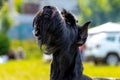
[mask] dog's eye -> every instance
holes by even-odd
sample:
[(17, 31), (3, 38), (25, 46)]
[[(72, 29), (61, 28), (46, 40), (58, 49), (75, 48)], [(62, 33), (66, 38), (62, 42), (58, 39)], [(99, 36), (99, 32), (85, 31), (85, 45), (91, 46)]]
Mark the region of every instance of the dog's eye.
[(34, 36), (39, 36), (39, 30), (33, 30), (32, 32)]
[(35, 32), (35, 36), (39, 36), (39, 32), (41, 31), (37, 30)]
[(32, 31), (33, 35), (35, 35), (35, 30)]

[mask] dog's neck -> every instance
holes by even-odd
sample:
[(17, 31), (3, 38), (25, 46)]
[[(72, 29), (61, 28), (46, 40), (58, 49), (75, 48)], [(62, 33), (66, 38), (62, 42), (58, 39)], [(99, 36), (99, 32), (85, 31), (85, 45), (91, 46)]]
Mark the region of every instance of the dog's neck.
[(56, 51), (53, 55), (53, 60), (51, 64), (51, 69), (50, 80), (75, 80), (80, 79), (80, 78), (82, 74), (83, 68), (81, 60), (80, 53), (78, 48), (74, 49), (70, 49), (73, 50), (68, 52), (69, 53), (63, 52), (62, 55), (60, 51)]

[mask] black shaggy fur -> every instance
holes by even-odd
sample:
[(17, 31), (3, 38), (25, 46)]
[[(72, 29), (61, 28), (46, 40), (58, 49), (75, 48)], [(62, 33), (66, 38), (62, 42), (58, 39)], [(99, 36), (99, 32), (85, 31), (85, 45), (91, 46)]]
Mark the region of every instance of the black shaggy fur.
[(45, 6), (39, 11), (38, 12), (35, 17), (33, 21), (34, 33), (38, 41), (40, 46), (45, 45), (46, 47), (46, 52), (47, 50), (49, 54), (53, 54), (53, 59), (51, 65), (51, 67), (50, 80), (92, 80), (92, 79), (84, 75), (83, 74), (83, 66), (81, 60), (80, 52), (78, 47), (84, 44), (87, 38), (87, 34), (88, 24), (89, 26), (90, 22), (85, 23), (83, 26), (79, 27), (76, 23), (77, 21), (72, 14), (68, 12), (64, 9), (60, 14), (60, 12), (56, 7), (52, 6)]

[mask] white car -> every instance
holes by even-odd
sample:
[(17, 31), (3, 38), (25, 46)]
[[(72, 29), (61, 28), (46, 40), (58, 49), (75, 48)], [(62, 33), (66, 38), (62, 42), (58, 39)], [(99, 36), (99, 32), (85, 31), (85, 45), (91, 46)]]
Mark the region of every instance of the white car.
[(97, 62), (101, 62), (101, 61), (106, 63), (110, 65), (117, 65), (119, 63), (120, 57), (120, 33), (101, 33), (97, 34), (88, 39), (86, 43), (85, 55), (86, 59), (90, 61), (90, 60), (94, 61), (95, 64), (99, 63)]

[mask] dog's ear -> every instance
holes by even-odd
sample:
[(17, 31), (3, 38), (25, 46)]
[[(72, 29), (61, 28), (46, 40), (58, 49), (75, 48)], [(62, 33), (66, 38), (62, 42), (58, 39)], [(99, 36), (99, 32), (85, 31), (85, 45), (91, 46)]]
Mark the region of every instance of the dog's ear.
[(61, 13), (66, 22), (67, 23), (73, 26), (77, 23), (75, 22), (78, 22), (75, 18), (71, 13), (64, 9), (63, 9)]
[(82, 46), (85, 42), (87, 38), (88, 34), (88, 27), (91, 22), (91, 21), (87, 22), (83, 25), (84, 26), (78, 27), (78, 40), (77, 44), (78, 46)]

